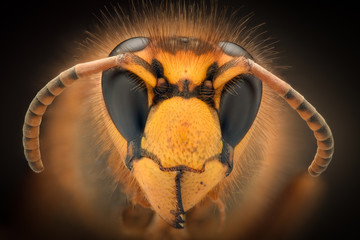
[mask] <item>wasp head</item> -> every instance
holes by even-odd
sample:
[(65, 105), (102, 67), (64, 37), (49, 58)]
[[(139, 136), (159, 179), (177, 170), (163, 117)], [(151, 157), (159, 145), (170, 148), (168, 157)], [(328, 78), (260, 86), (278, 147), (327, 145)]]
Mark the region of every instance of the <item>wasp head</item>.
[(139, 59), (136, 64), (141, 65), (145, 72), (129, 71), (116, 68), (105, 71), (102, 77), (103, 96), (111, 119), (120, 133), (128, 142), (125, 164), (135, 177), (151, 206), (162, 218), (176, 228), (182, 228), (184, 222), (183, 215), (198, 203), (233, 170), (233, 150), (249, 129), (256, 115), (261, 97), (261, 81), (248, 76), (231, 77), (222, 83), (214, 82), (219, 67), (230, 61), (234, 54), (245, 54), (240, 46), (222, 43), (215, 44), (192, 38), (178, 37), (163, 39), (151, 39), (139, 37), (130, 39), (118, 45), (110, 55), (114, 55), (124, 52), (133, 52)]

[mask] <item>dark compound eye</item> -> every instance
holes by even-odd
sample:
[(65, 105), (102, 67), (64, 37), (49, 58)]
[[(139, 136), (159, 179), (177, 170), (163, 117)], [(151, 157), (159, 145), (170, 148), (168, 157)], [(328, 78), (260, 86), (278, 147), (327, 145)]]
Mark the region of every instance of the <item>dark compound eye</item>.
[[(103, 72), (102, 77), (102, 91), (106, 107), (113, 122), (116, 127), (121, 134), (127, 141), (131, 141), (138, 137), (143, 133), (148, 113), (148, 103), (147, 90), (143, 81), (138, 77), (125, 70), (117, 68), (113, 68)], [(126, 40), (114, 48), (110, 54), (112, 56), (127, 52), (133, 52), (142, 50), (148, 45), (149, 41), (147, 38), (141, 37), (137, 37)]]
[(231, 42), (220, 42), (219, 45), (219, 47), (221, 47), (225, 54), (226, 54), (233, 57), (245, 56), (247, 58), (253, 59), (253, 57), (242, 47), (241, 46)]
[(260, 105), (262, 94), (262, 81), (250, 74), (242, 74), (226, 84), (221, 96), (219, 114), (222, 136), (225, 141), (233, 147), (237, 145), (245, 135), (253, 123), (257, 114)]

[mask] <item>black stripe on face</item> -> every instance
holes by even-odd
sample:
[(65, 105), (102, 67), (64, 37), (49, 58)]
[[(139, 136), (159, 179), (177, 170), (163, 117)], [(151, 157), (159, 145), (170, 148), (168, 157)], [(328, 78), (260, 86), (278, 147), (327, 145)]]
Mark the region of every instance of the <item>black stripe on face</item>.
[(175, 227), (178, 228), (183, 228), (183, 226), (178, 223), (184, 223), (183, 219), (181, 218), (181, 214), (183, 214), (185, 213), (183, 208), (181, 192), (181, 179), (183, 172), (184, 171), (180, 170), (176, 172), (175, 182), (176, 186), (176, 190), (177, 206), (177, 212), (173, 215), (175, 215)]
[(218, 62), (214, 62), (212, 65), (211, 64), (207, 70), (206, 77), (205, 79), (208, 80), (213, 81), (214, 77), (216, 73), (219, 68), (218, 64), (216, 63)]
[(152, 105), (155, 105), (160, 102), (164, 100), (169, 99), (173, 97), (181, 97), (185, 99), (193, 98), (197, 98), (206, 103), (210, 106), (213, 107), (215, 106), (213, 98), (215, 93), (215, 91), (211, 88), (207, 88), (204, 84), (205, 80), (200, 86), (195, 87), (193, 91), (189, 91), (189, 80), (184, 80), (183, 83), (183, 88), (181, 92), (178, 85), (167, 83), (166, 81), (166, 85), (162, 86), (158, 86), (153, 89), (154, 94), (153, 103)]
[(165, 78), (164, 73), (164, 69), (161, 63), (157, 59), (153, 59), (151, 65), (154, 70), (156, 74), (157, 78)]
[(183, 172), (183, 170), (179, 169), (181, 170), (176, 171), (175, 181), (176, 199), (176, 203), (177, 205), (176, 210), (170, 210), (170, 212), (173, 216), (174, 214), (175, 219), (172, 225), (174, 227), (178, 229), (183, 229), (185, 221), (182, 219), (182, 215), (186, 213), (185, 212), (183, 208), (181, 192), (181, 179)]
[(164, 75), (164, 69), (161, 63), (156, 59), (152, 59), (152, 66), (155, 72), (158, 79), (157, 85), (153, 90), (154, 96), (152, 105), (156, 105), (158, 103), (162, 101), (176, 96), (181, 97), (187, 99), (195, 97), (203, 101), (212, 107), (215, 105), (213, 99), (215, 92), (212, 85), (212, 82), (215, 74), (218, 69), (218, 66), (216, 62), (211, 65), (207, 70), (206, 77), (202, 84), (196, 87), (191, 91), (189, 90), (190, 80), (186, 79), (178, 83), (183, 85), (181, 87), (181, 91), (178, 84), (171, 84)]
[(158, 168), (162, 171), (169, 172), (174, 171), (179, 172), (177, 171), (182, 171), (182, 172), (186, 171), (194, 173), (203, 173), (205, 170), (205, 164), (207, 161), (219, 159), (220, 157), (216, 155), (207, 159), (201, 169), (195, 169), (184, 165), (180, 165), (172, 167), (164, 167), (162, 166), (160, 158), (155, 154), (146, 150), (147, 149), (141, 149), (141, 157), (146, 157), (150, 159), (160, 167)]

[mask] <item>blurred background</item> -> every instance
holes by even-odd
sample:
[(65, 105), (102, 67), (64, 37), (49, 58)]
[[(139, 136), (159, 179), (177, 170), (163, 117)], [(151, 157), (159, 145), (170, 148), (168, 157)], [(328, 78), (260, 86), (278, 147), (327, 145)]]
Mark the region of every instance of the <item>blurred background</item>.
[[(267, 31), (266, 35), (274, 38), (276, 50), (279, 51), (277, 64), (290, 67), (282, 72), (282, 76), (311, 102), (325, 118), (332, 129), (335, 140), (335, 152), (332, 163), (322, 177), (327, 186), (326, 192), (322, 203), (311, 218), (311, 224), (305, 228), (301, 235), (303, 239), (323, 239), (330, 237), (360, 236), (358, 229), (360, 222), (360, 156), (359, 152), (360, 142), (358, 138), (360, 133), (359, 100), (359, 72), (359, 26), (358, 7), (349, 1), (341, 1), (334, 4), (324, 1), (289, 1), (284, 4), (271, 1), (228, 1), (220, 3), (235, 9), (240, 8), (239, 16), (253, 12), (254, 16), (251, 21), (251, 25), (267, 23), (262, 29)], [(23, 154), (22, 143), (22, 124), (28, 105), (38, 90), (68, 64), (68, 59), (85, 36), (84, 31), (90, 29), (97, 21), (95, 15), (99, 15), (99, 10), (116, 3), (116, 1), (56, 1), (27, 2), (15, 1), (2, 4), (0, 38), (1, 42), (2, 110), (2, 149), (3, 153), (0, 177), (0, 238), (11, 239), (17, 229), (20, 214), (13, 214), (19, 209), (27, 207), (27, 201), (23, 198), (26, 182), (34, 173), (28, 167)], [(49, 77), (45, 79), (35, 79), (37, 75)], [(306, 132), (310, 141), (313, 141), (311, 132)], [(120, 5), (128, 6), (127, 1), (120, 1)]]

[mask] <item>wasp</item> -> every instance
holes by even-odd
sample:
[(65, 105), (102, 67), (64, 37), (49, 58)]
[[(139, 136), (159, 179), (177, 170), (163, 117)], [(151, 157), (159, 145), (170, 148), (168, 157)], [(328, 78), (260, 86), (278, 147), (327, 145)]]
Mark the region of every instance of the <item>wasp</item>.
[[(57, 123), (59, 137), (67, 122), (75, 127), (71, 132), (73, 154), (64, 158), (73, 159), (66, 176), (70, 179), (80, 175), (84, 182), (89, 182), (86, 174), (78, 174), (79, 169), (95, 168), (100, 170), (90, 175), (108, 175), (133, 204), (139, 204), (155, 213), (148, 229), (159, 232), (172, 227), (184, 231), (196, 221), (196, 213), (201, 213), (209, 199), (218, 206), (219, 229), (226, 229), (226, 196), (232, 194), (233, 185), (252, 185), (272, 171), (265, 167), (270, 161), (278, 108), (284, 102), (297, 112), (313, 132), (317, 143), (317, 151), (308, 171), (311, 176), (318, 176), (327, 168), (333, 155), (334, 143), (331, 131), (325, 120), (307, 100), (287, 83), (272, 72), (266, 57), (266, 49), (257, 50), (257, 45), (246, 36), (243, 24), (236, 24), (215, 10), (208, 11), (205, 6), (194, 4), (184, 8), (181, 4), (165, 4), (163, 12), (150, 8), (125, 19), (117, 8), (113, 18), (105, 17), (104, 26), (96, 33), (92, 33), (86, 44), (86, 51), (92, 53), (84, 56), (84, 61), (62, 72), (48, 83), (36, 94), (27, 111), (23, 129), (23, 143), (26, 158), (31, 169), (36, 172), (42, 172), (44, 168), (40, 151), (40, 127), (44, 114), (55, 99), (67, 88), (69, 92), (67, 103), (81, 101), (80, 106), (72, 106), (76, 111), (68, 114), (76, 116), (67, 121)], [(60, 160), (58, 153), (52, 158)]]

